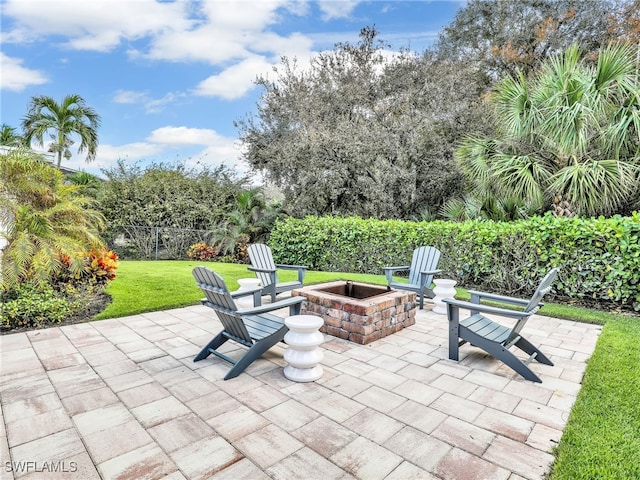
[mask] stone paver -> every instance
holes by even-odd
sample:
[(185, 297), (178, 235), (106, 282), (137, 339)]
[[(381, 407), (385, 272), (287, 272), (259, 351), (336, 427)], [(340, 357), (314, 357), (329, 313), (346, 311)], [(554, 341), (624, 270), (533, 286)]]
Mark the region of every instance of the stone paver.
[[(447, 360), (447, 317), (431, 313), (429, 305), (416, 316), (416, 324), (366, 346), (326, 336), (323, 378), (304, 384), (289, 381), (282, 375), (284, 344), (274, 347), (236, 379), (222, 380), (230, 366), (214, 357), (195, 363), (191, 359), (221, 327), (213, 312), (201, 306), (0, 336), (0, 480), (57, 478), (110, 479), (265, 479), (508, 480), (545, 478), (573, 404), (579, 392), (581, 379), (602, 328), (534, 315), (524, 331), (555, 362), (555, 366), (532, 365), (544, 383), (530, 383), (474, 346), (462, 345), (460, 363)], [(224, 349), (232, 356), (239, 355), (238, 347), (229, 342)]]

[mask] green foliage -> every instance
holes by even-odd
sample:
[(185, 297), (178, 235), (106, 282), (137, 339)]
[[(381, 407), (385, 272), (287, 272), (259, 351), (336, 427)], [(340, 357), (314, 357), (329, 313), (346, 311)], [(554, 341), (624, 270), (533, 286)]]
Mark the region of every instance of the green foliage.
[(480, 64), (482, 68), (497, 78), (520, 70), (528, 74), (536, 69), (550, 55), (576, 42), (584, 52), (594, 53), (609, 40), (617, 40), (624, 36), (624, 30), (631, 29), (636, 25), (632, 18), (624, 19), (622, 15), (626, 9), (638, 11), (633, 0), (612, 1), (608, 0), (589, 1), (579, 0), (522, 0), (514, 1), (492, 0), (468, 0), (458, 11), (453, 21), (443, 29), (436, 46), (439, 54), (448, 58), (463, 58)]
[(245, 160), (281, 189), (285, 197), (284, 210), (295, 216), (331, 214), (381, 218), (406, 218), (420, 214), (428, 207), (434, 214), (444, 200), (459, 193), (462, 186), (461, 177), (453, 156), (456, 143), (469, 131), (480, 125), (491, 124), (489, 109), (478, 99), (488, 83), (472, 63), (456, 61), (441, 61), (428, 52), (421, 56), (406, 52), (387, 56), (374, 28), (363, 28), (357, 45), (339, 44), (331, 51), (319, 53), (303, 71), (294, 60), (283, 58), (274, 75), (260, 77), (257, 82), (263, 90), (256, 117), (251, 116), (236, 123), (246, 149)]
[(265, 242), (272, 227), (280, 212), (280, 204), (267, 204), (261, 188), (252, 188), (238, 193), (235, 199), (235, 208), (228, 214), (226, 218), (214, 231), (213, 239), (221, 252), (226, 255), (231, 255), (244, 264), (247, 260), (246, 243), (261, 243)]
[(52, 323), (58, 323), (70, 317), (74, 310), (71, 302), (66, 297), (62, 296), (49, 285), (44, 285), (37, 287), (31, 284), (23, 284), (15, 289), (1, 294), (3, 298), (0, 306), (0, 324), (8, 328), (36, 327)]
[[(104, 311), (97, 315), (96, 319), (102, 319), (132, 315), (151, 311), (164, 310), (197, 304), (202, 297), (202, 292), (197, 286), (192, 275), (193, 268), (201, 263), (194, 261), (135, 261), (127, 260), (121, 262), (118, 272), (118, 278), (109, 284), (106, 291), (113, 299)], [(305, 284), (327, 282), (343, 279), (386, 285), (385, 277), (381, 275), (370, 275), (346, 273), (308, 271), (305, 277)], [(255, 273), (248, 271), (246, 265), (235, 263), (224, 263), (206, 264), (223, 277), (230, 291), (234, 291), (239, 287), (237, 280), (241, 278), (255, 278)], [(280, 281), (294, 281), (297, 277), (297, 272), (293, 270), (282, 270), (279, 274)]]
[(246, 190), (244, 178), (238, 178), (233, 171), (223, 166), (212, 169), (207, 167), (189, 168), (180, 163), (170, 165), (155, 163), (142, 168), (137, 164), (128, 164), (120, 160), (116, 166), (103, 172), (108, 177), (98, 204), (109, 225), (107, 233), (110, 247), (118, 252), (121, 257), (154, 258), (158, 248), (161, 258), (183, 258), (189, 246), (200, 241), (215, 245), (213, 238), (217, 229), (230, 215), (237, 205), (236, 200)]
[[(103, 248), (103, 243), (100, 234), (104, 225), (102, 215), (93, 208), (93, 200), (80, 194), (76, 187), (65, 184), (63, 174), (38, 156), (25, 151), (16, 150), (0, 157), (0, 234), (7, 242), (2, 254), (2, 283), (7, 289), (23, 282), (44, 284), (67, 267), (74, 274), (82, 270), (84, 258), (83, 253), (92, 248)], [(68, 260), (65, 266), (62, 262), (63, 256)]]
[(531, 206), (541, 214), (564, 200), (571, 213), (587, 216), (627, 214), (637, 205), (640, 188), (640, 107), (637, 48), (631, 45), (613, 45), (601, 50), (595, 65), (582, 56), (575, 44), (561, 54), (551, 57), (529, 79), (522, 74), (504, 79), (495, 88), (491, 100), (496, 109), (500, 130), (490, 137), (469, 136), (457, 151), (458, 162), (475, 189), (476, 196), (515, 199)]
[(169, 164), (155, 163), (141, 168), (138, 163), (130, 164), (120, 160), (115, 166), (103, 172), (107, 177), (100, 203), (100, 207), (112, 229), (131, 225), (153, 227), (171, 227), (207, 230), (224, 219), (234, 206), (236, 197), (243, 189), (244, 179), (236, 177), (233, 171), (223, 166), (212, 169), (206, 167), (188, 168), (183, 163)]
[(80, 141), (77, 153), (87, 152), (86, 161), (90, 162), (94, 159), (97, 152), (98, 142), (98, 131), (101, 121), (100, 117), (86, 102), (80, 95), (72, 94), (64, 97), (60, 104), (50, 97), (44, 96), (32, 97), (28, 108), (28, 112), (23, 121), (24, 136), (26, 145), (30, 146), (32, 141), (42, 147), (45, 142), (45, 136), (48, 135), (52, 141), (49, 150), (57, 153), (57, 164), (59, 168), (63, 156), (68, 159), (72, 156), (70, 148), (74, 143), (72, 136), (78, 137)]
[(443, 274), (457, 279), (460, 285), (524, 296), (530, 295), (541, 277), (552, 267), (561, 267), (560, 279), (555, 286), (556, 296), (623, 306), (640, 309), (640, 214), (634, 213), (631, 217), (595, 218), (557, 218), (551, 215), (513, 222), (478, 221), (474, 220), (457, 223), (439, 221), (427, 222), (380, 221), (371, 219), (327, 217), (308, 217), (302, 220), (290, 218), (279, 221), (272, 231), (269, 243), (277, 262), (306, 265), (315, 270), (367, 273), (381, 273), (382, 266), (408, 264), (414, 247), (431, 244), (441, 250), (442, 255), (439, 267), (445, 270)]
[(582, 384), (582, 388), (574, 405), (556, 452), (556, 460), (549, 480), (572, 480), (576, 479), (605, 480), (623, 480), (640, 478), (640, 463), (637, 459), (640, 448), (640, 412), (637, 401), (640, 396), (640, 351), (637, 346), (640, 335), (640, 321), (619, 316), (615, 319), (607, 321), (594, 352), (589, 361)]

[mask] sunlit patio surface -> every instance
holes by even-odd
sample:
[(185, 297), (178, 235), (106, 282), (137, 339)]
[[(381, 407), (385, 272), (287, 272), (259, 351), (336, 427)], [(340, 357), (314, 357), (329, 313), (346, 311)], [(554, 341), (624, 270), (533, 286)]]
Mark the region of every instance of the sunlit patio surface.
[(417, 315), (416, 325), (364, 346), (327, 336), (324, 345), (323, 378), (313, 383), (294, 383), (283, 376), (285, 344), (273, 348), (236, 379), (222, 381), (230, 365), (212, 356), (195, 364), (191, 359), (221, 328), (212, 310), (199, 306), (1, 336), (0, 388), (2, 411), (0, 426), (0, 478), (145, 479), (347, 479), (540, 479), (548, 474), (554, 446), (558, 443), (579, 389), (587, 361), (594, 348), (602, 327), (539, 316), (531, 317), (523, 333), (555, 362), (555, 367), (531, 363), (543, 384), (523, 380), (509, 368), (472, 346), (462, 345), (460, 363), (447, 359), (447, 317), (433, 313), (429, 303)]

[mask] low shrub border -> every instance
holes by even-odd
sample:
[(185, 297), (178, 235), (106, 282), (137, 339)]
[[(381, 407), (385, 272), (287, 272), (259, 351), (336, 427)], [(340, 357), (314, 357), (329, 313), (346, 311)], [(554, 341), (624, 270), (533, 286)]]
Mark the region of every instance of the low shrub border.
[(420, 245), (433, 245), (442, 251), (440, 269), (464, 286), (522, 296), (530, 295), (540, 279), (550, 267), (561, 267), (560, 279), (555, 286), (556, 297), (640, 310), (640, 214), (634, 213), (631, 217), (593, 218), (558, 218), (548, 215), (515, 222), (469, 221), (457, 223), (440, 221), (420, 222), (333, 217), (307, 217), (303, 219), (287, 218), (276, 223), (270, 237), (269, 244), (278, 263), (303, 264), (314, 270), (380, 274), (383, 266), (409, 264), (413, 248)]

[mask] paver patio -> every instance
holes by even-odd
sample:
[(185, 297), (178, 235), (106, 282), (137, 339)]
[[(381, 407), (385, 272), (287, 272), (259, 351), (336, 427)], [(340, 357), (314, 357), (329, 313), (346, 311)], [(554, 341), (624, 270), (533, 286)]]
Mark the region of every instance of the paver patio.
[(473, 346), (462, 346), (460, 363), (447, 360), (447, 318), (430, 311), (431, 304), (417, 314), (416, 325), (364, 346), (327, 336), (324, 345), (324, 377), (313, 383), (293, 383), (282, 373), (284, 344), (275, 347), (234, 380), (222, 381), (229, 365), (214, 357), (193, 364), (192, 358), (221, 327), (212, 310), (199, 306), (0, 336), (0, 479), (70, 478), (75, 479), (269, 479), (497, 479), (501, 480), (540, 479), (548, 472), (554, 446), (558, 442), (581, 384), (586, 362), (594, 348), (602, 327), (539, 316), (531, 318), (525, 329), (528, 338), (550, 356), (556, 366), (531, 364), (544, 383), (532, 384)]

